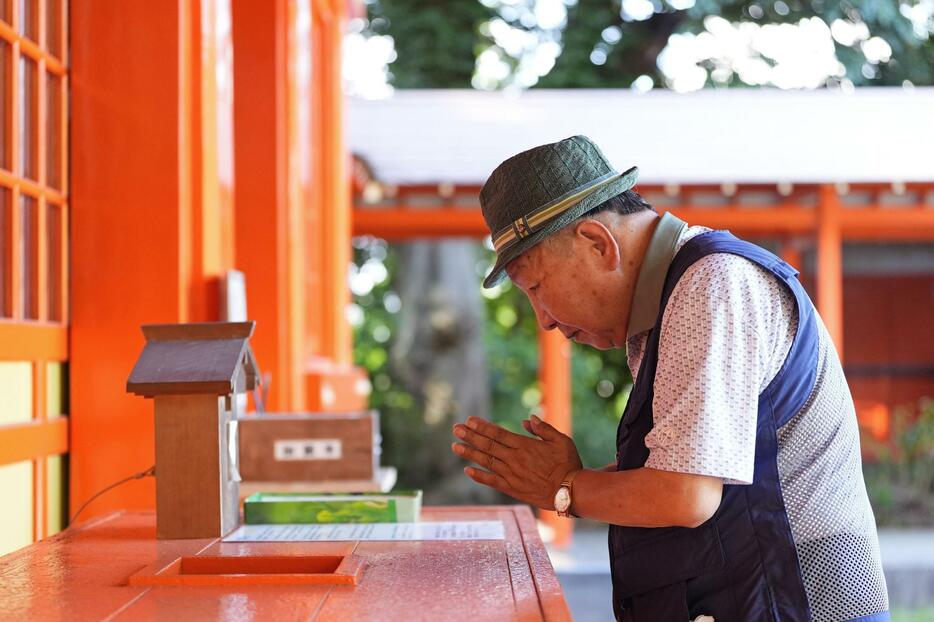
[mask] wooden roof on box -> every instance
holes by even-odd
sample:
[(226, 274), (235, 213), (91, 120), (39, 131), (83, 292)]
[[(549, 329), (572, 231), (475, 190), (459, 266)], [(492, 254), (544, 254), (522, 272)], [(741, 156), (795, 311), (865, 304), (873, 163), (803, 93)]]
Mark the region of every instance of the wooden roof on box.
[(255, 321), (143, 325), (142, 329), (147, 342), (127, 382), (127, 391), (147, 397), (172, 394), (212, 394), (223, 395), (254, 389), (260, 372), (248, 341), (255, 327)]

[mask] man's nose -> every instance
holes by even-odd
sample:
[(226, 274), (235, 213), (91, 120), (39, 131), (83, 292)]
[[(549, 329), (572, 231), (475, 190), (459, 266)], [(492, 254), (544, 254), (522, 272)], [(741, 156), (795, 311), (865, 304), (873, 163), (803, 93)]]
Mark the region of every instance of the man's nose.
[(557, 325), (557, 322), (542, 308), (540, 304), (530, 300), (538, 323), (541, 328), (546, 331), (554, 329)]

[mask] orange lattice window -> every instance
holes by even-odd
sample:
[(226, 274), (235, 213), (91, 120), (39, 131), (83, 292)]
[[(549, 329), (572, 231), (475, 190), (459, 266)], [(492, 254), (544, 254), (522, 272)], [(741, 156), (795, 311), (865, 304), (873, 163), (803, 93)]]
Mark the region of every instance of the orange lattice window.
[[(65, 487), (62, 455), (67, 451), (67, 420), (65, 414), (64, 376), (67, 357), (68, 285), (68, 189), (67, 144), (68, 94), (67, 0), (0, 0), (0, 391), (4, 398), (0, 403), (0, 494), (13, 500), (13, 507), (27, 506), (16, 497), (31, 496), (31, 510), (23, 520), (35, 540), (60, 527), (61, 520), (50, 515), (61, 513)], [(11, 543), (0, 540), (0, 548)]]
[(67, 225), (67, 159), (65, 155), (67, 119), (67, 77), (65, 51), (64, 7), (61, 0), (0, 0), (0, 119), (0, 220), (4, 234), (0, 261), (0, 317), (21, 321), (65, 322), (67, 315), (66, 276), (67, 266), (66, 237)]

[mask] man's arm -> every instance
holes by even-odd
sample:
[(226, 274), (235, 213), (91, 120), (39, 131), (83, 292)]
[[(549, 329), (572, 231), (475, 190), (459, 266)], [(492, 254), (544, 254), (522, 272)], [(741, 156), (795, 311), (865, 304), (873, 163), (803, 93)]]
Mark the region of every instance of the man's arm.
[(568, 472), (580, 470), (573, 483), (571, 512), (576, 515), (618, 525), (644, 527), (697, 526), (709, 519), (719, 506), (722, 490), (721, 478), (643, 468), (617, 472), (582, 470), (574, 441), (534, 415), (525, 427), (539, 438), (532, 438), (512, 433), (499, 426), (475, 417), (470, 417), (466, 424), (455, 424), (454, 433), (463, 442), (454, 444), (452, 450), (482, 468), (468, 467), (464, 470), (470, 478), (519, 500), (547, 510), (554, 510), (554, 496)]
[(707, 521), (718, 509), (722, 494), (722, 479), (708, 476), (669, 472), (646, 468), (640, 468), (624, 471), (582, 470), (573, 481), (571, 511), (574, 515), (617, 525), (640, 527), (666, 527), (670, 526), (695, 527)]

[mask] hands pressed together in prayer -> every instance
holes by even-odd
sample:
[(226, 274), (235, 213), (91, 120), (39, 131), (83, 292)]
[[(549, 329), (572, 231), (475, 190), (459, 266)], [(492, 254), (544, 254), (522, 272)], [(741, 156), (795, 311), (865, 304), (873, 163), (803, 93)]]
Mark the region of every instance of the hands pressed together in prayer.
[(534, 415), (522, 424), (531, 437), (513, 433), (500, 426), (477, 417), (469, 417), (465, 424), (455, 424), (453, 434), (462, 441), (452, 443), (452, 451), (476, 465), (466, 467), (465, 472), (471, 479), (538, 508), (553, 510), (555, 494), (568, 472), (583, 469), (580, 457), (572, 439)]

